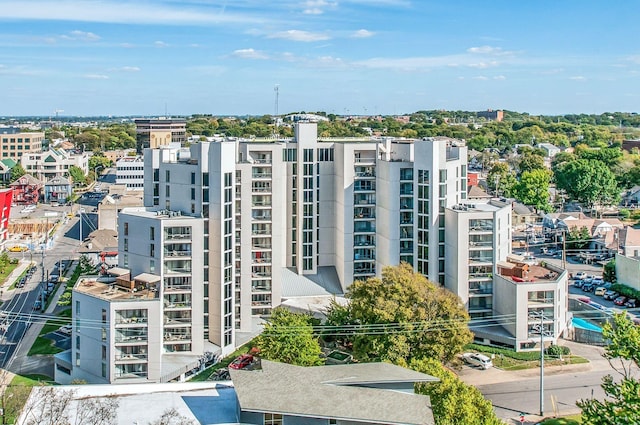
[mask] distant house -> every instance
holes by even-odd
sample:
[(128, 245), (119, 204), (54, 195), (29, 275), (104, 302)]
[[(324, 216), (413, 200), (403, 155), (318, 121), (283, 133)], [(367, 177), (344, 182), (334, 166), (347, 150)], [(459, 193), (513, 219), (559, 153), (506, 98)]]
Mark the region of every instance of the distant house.
[(637, 185), (623, 193), (622, 198), (622, 204), (625, 205), (635, 205), (640, 204), (640, 186)]
[(104, 264), (108, 266), (113, 266), (117, 265), (118, 257), (118, 245), (117, 232), (113, 230), (95, 230), (89, 234), (88, 238), (82, 244), (78, 251), (81, 255), (85, 255), (94, 264)]
[(66, 203), (68, 198), (72, 195), (73, 189), (73, 185), (68, 179), (64, 177), (59, 176), (51, 179), (44, 184), (44, 202), (46, 203), (53, 202)]
[(619, 253), (625, 256), (630, 257), (640, 257), (640, 229), (637, 229), (630, 226), (625, 226), (619, 233), (618, 242), (619, 248)]
[(10, 181), (13, 167), (18, 163), (14, 159), (7, 158), (0, 160), (0, 181), (5, 183)]
[(25, 174), (9, 185), (13, 190), (13, 203), (20, 204), (36, 204), (39, 200), (43, 186), (42, 182), (29, 174)]
[(561, 149), (550, 143), (542, 143), (538, 144), (538, 147), (542, 149), (546, 152), (546, 157), (548, 158), (552, 158), (556, 155), (561, 152)]
[(488, 199), (492, 198), (492, 196), (488, 194), (485, 190), (478, 185), (473, 185), (475, 186), (469, 186), (467, 192), (467, 198), (470, 200)]
[(529, 227), (537, 227), (542, 225), (543, 217), (539, 214), (533, 208), (516, 201), (512, 202), (512, 221), (514, 229), (524, 230)]

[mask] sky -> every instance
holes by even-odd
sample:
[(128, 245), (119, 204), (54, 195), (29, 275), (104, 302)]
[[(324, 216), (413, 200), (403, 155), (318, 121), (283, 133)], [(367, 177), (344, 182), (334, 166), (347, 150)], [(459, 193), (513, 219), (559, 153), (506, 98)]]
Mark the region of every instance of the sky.
[(640, 1), (550, 0), (527, 1), (429, 0), (0, 0), (0, 116), (38, 115), (85, 116), (107, 115), (174, 116), (197, 114), (230, 115), (283, 114), (296, 111), (323, 111), (340, 115), (404, 114), (427, 109), (466, 110), (504, 109), (535, 114), (634, 112), (640, 111), (640, 47), (637, 30)]

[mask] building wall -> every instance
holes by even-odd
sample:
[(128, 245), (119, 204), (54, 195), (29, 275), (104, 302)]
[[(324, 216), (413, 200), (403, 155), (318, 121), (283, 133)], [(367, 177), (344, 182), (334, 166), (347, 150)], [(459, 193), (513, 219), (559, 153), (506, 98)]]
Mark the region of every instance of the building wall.
[(2, 189), (0, 192), (0, 242), (7, 240), (8, 236), (8, 226), (11, 208), (13, 196), (13, 189)]
[(16, 160), (20, 160), (20, 158), (26, 154), (33, 153), (37, 153), (42, 151), (42, 143), (45, 137), (44, 132), (26, 132), (11, 134), (0, 133), (0, 158), (5, 159), (10, 158)]
[(127, 190), (143, 190), (144, 184), (144, 162), (142, 157), (127, 157), (118, 160), (116, 163), (116, 184), (126, 185)]
[(616, 254), (615, 261), (617, 283), (623, 284), (635, 289), (636, 290), (640, 290), (640, 260), (636, 257), (628, 257), (620, 254)]

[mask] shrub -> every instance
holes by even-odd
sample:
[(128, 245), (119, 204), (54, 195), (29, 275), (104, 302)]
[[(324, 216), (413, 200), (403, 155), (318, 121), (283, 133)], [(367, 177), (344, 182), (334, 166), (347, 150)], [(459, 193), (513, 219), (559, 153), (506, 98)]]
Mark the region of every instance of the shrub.
[(569, 347), (556, 345), (553, 345), (546, 348), (545, 352), (547, 355), (557, 357), (562, 356), (566, 356), (570, 354), (570, 350)]

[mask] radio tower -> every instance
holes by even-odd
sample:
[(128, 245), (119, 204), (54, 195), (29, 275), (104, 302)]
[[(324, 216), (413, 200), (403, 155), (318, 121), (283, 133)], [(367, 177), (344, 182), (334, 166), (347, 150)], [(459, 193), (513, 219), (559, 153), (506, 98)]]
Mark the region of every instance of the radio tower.
[(274, 116), (275, 122), (275, 127), (274, 134), (275, 132), (275, 136), (277, 139), (279, 135), (278, 132), (278, 126), (279, 122), (278, 117), (279, 97), (279, 84), (276, 84), (274, 88), (275, 96), (275, 118)]

